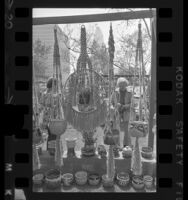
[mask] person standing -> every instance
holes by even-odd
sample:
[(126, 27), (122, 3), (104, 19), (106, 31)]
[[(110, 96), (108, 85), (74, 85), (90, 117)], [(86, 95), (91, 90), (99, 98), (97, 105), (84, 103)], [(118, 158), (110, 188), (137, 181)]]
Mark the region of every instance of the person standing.
[(52, 103), (53, 93), (52, 88), (53, 82), (55, 86), (57, 84), (57, 80), (51, 77), (51, 78), (48, 79), (46, 86), (46, 91), (43, 93), (40, 104), (41, 103), (43, 108), (43, 112), (42, 119), (43, 117), (42, 129), (46, 130), (48, 134), (47, 149), (51, 155), (54, 155), (55, 151), (55, 145), (56, 135), (52, 135), (49, 128), (49, 123), (51, 118), (55, 118), (56, 114), (57, 114), (57, 110), (56, 106), (53, 106)]
[(124, 132), (123, 144), (124, 148), (126, 146), (131, 146), (131, 138), (129, 134), (128, 127), (129, 120), (130, 114), (130, 109), (131, 103), (132, 93), (127, 90), (127, 85), (128, 87), (129, 83), (127, 79), (123, 77), (117, 79), (117, 86), (113, 94), (112, 95), (112, 105), (117, 107), (118, 113), (119, 111), (120, 130)]

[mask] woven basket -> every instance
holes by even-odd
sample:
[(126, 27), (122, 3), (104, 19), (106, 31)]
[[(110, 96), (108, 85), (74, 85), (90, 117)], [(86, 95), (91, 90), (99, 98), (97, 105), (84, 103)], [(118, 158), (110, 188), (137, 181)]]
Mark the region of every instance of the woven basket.
[(55, 135), (59, 135), (63, 134), (66, 130), (67, 126), (67, 124), (66, 120), (62, 119), (53, 119), (50, 121), (49, 128), (51, 133)]

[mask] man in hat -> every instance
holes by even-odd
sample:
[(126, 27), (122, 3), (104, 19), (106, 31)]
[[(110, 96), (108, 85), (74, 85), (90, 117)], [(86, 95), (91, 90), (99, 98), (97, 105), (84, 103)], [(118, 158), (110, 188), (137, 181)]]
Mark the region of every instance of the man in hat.
[(124, 133), (123, 146), (131, 146), (131, 138), (128, 131), (128, 126), (130, 114), (130, 110), (132, 94), (131, 92), (127, 91), (127, 87), (129, 84), (128, 80), (126, 78), (122, 77), (117, 80), (117, 86), (114, 93), (112, 95), (112, 103), (115, 108), (116, 105), (119, 113), (120, 123), (120, 128)]

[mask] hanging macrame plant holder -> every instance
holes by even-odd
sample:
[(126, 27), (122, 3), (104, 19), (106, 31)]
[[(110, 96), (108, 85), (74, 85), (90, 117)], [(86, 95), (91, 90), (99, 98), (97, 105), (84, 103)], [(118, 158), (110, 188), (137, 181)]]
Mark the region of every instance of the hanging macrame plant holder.
[[(144, 104), (145, 113), (146, 115), (146, 107), (145, 102), (146, 104), (145, 98), (144, 100), (146, 94), (145, 91), (145, 71), (143, 61), (143, 57), (142, 40), (141, 25), (139, 22), (138, 27), (138, 36), (136, 53), (135, 66), (134, 76), (133, 89), (133, 94), (134, 94), (135, 85), (136, 69), (138, 65), (139, 64), (140, 64), (139, 73), (139, 83), (140, 89), (139, 108), (139, 120), (134, 122), (133, 117), (130, 116), (129, 123), (129, 134), (133, 137), (135, 137), (135, 142), (132, 159), (131, 166), (132, 173), (137, 176), (137, 175), (141, 176), (142, 174), (142, 166), (140, 149), (139, 144), (139, 138), (144, 137), (148, 134), (148, 121), (143, 116), (143, 106)], [(134, 95), (133, 95), (131, 101), (131, 111), (133, 110), (133, 101)], [(141, 88), (143, 91), (143, 95), (141, 95)], [(142, 101), (142, 96), (145, 96), (143, 97), (144, 101)], [(134, 114), (131, 112), (130, 115)]]
[[(54, 37), (55, 41), (54, 46), (53, 65), (53, 79), (52, 84), (51, 109), (51, 116), (49, 124), (49, 129), (51, 133), (51, 134), (56, 135), (56, 140), (55, 149), (56, 147), (55, 156), (55, 162), (58, 167), (61, 167), (63, 164), (63, 150), (62, 146), (61, 135), (65, 133), (67, 126), (67, 122), (64, 116), (62, 97), (63, 89), (62, 82), (62, 78), (60, 64), (60, 58), (58, 41), (57, 36), (57, 28), (55, 25), (54, 30)], [(55, 81), (56, 79), (56, 83), (55, 85)]]
[(92, 131), (99, 126), (105, 122), (106, 114), (106, 104), (104, 100), (105, 96), (104, 97), (105, 91), (105, 83), (102, 76), (92, 69), (92, 65), (87, 53), (86, 38), (86, 31), (84, 25), (81, 28), (81, 53), (78, 59), (77, 64), (77, 70), (69, 76), (65, 84), (64, 91), (64, 95), (65, 99), (64, 108), (66, 120), (71, 124), (72, 124), (74, 128), (81, 132), (85, 131), (88, 132)]
[[(62, 80), (60, 64), (60, 58), (58, 42), (57, 37), (57, 29), (55, 25), (54, 32), (54, 37), (55, 41), (54, 46), (54, 55), (53, 60), (54, 58), (53, 67), (53, 78), (54, 78), (52, 82), (52, 92), (51, 101), (52, 109), (53, 109), (57, 109), (57, 114), (55, 117), (52, 113), (51, 117), (49, 125), (49, 128), (52, 134), (59, 136), (65, 132), (67, 127), (67, 123), (65, 119), (63, 110), (62, 105), (61, 95), (60, 95), (62, 92)], [(57, 81), (55, 86), (54, 82), (55, 78)], [(52, 110), (52, 112), (51, 113), (55, 112)]]
[[(134, 94), (135, 87), (136, 69), (138, 65), (139, 64), (140, 64), (139, 75), (140, 90), (139, 107), (139, 119), (138, 121), (134, 121), (132, 116), (134, 108), (133, 109), (134, 95), (133, 96), (132, 94), (131, 106), (131, 110), (129, 124), (129, 132), (132, 137), (145, 137), (148, 133), (148, 122), (147, 120), (143, 120), (143, 113), (142, 108), (143, 104), (144, 104), (145, 113), (146, 115), (146, 107), (145, 102), (144, 95), (146, 95), (145, 92), (144, 87), (145, 89), (145, 82), (144, 84), (145, 78), (145, 71), (143, 61), (143, 55), (142, 42), (141, 25), (139, 22), (138, 27), (138, 36), (136, 53), (135, 66), (134, 78), (133, 87), (133, 94)], [(141, 86), (143, 89), (143, 99), (142, 99), (141, 92)], [(144, 101), (141, 101), (143, 100), (144, 98)]]

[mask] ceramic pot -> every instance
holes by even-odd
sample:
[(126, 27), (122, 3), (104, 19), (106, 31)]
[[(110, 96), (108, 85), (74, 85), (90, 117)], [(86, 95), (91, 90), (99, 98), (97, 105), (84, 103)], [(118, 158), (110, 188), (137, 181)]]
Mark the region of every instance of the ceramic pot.
[(145, 137), (147, 135), (148, 131), (148, 123), (143, 121), (134, 121), (130, 122), (130, 125), (129, 132), (132, 137)]
[(63, 174), (62, 177), (62, 181), (64, 186), (71, 186), (72, 183), (74, 178), (73, 174), (69, 173), (65, 173), (67, 174)]
[(109, 145), (115, 145), (119, 143), (119, 130), (117, 129), (111, 129), (113, 130), (108, 130), (104, 132), (105, 136), (104, 137), (104, 144)]
[(145, 187), (148, 189), (151, 189), (153, 186), (153, 177), (148, 175), (145, 175), (143, 178)]
[(133, 186), (136, 190), (140, 190), (144, 188), (144, 184), (143, 177), (138, 175), (136, 175), (132, 177), (132, 184)]
[(153, 155), (153, 151), (151, 147), (142, 147), (141, 152), (142, 157), (146, 159), (152, 159)]
[(67, 121), (63, 119), (52, 119), (49, 124), (49, 129), (51, 133), (55, 135), (59, 135), (63, 134), (66, 130), (67, 126)]
[(45, 181), (48, 188), (53, 189), (54, 189), (61, 186), (61, 172), (57, 169), (49, 169), (51, 170), (47, 171)]
[(125, 172), (120, 172), (122, 173), (118, 173), (116, 178), (117, 178), (118, 185), (123, 186), (123, 187), (128, 185), (128, 184), (130, 180), (129, 174)]
[(76, 172), (75, 177), (76, 183), (79, 185), (85, 185), (87, 182), (87, 175), (88, 177), (87, 172), (83, 171), (78, 171), (80, 172)]
[(95, 186), (99, 184), (100, 182), (100, 178), (99, 174), (95, 173), (91, 174), (90, 174), (88, 178), (88, 181), (90, 185)]
[(43, 184), (44, 180), (44, 174), (40, 173), (39, 174), (35, 174), (33, 177), (33, 184), (37, 186), (41, 186)]
[(113, 187), (114, 185), (114, 178), (108, 178), (106, 174), (104, 175), (102, 175), (102, 183), (104, 187)]

